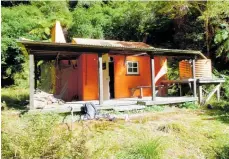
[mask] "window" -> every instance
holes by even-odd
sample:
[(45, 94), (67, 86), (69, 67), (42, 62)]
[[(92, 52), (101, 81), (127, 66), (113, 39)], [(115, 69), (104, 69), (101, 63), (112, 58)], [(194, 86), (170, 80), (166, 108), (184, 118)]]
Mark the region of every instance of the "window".
[(127, 61), (127, 74), (130, 75), (135, 75), (139, 74), (139, 67), (138, 62), (132, 61)]

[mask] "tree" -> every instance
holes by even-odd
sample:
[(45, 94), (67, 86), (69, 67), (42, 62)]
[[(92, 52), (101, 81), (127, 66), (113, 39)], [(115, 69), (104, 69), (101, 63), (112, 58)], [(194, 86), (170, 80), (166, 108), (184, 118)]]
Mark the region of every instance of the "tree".
[(212, 39), (215, 35), (214, 34), (216, 30), (215, 31), (214, 25), (218, 27), (224, 18), (229, 18), (229, 2), (227, 1), (206, 1), (206, 2), (199, 3), (201, 2), (194, 2), (193, 1), (192, 6), (199, 11), (201, 15), (198, 17), (199, 19), (204, 21), (205, 35), (207, 51), (207, 56), (211, 57), (210, 52)]
[(107, 25), (107, 23), (109, 20), (109, 16), (103, 13), (103, 9), (101, 3), (98, 2), (96, 3), (91, 4), (89, 8), (86, 8), (82, 5), (80, 5), (76, 8), (74, 10), (72, 14), (73, 16), (73, 22), (72, 26), (69, 30), (69, 36), (74, 37), (96, 38), (104, 38), (104, 32), (103, 28)]
[(21, 71), (22, 67), (21, 65), (24, 61), (24, 56), (21, 52), (16, 42), (16, 40), (23, 36), (24, 37), (31, 39), (37, 39), (35, 34), (30, 34), (29, 32), (34, 29), (38, 27), (37, 22), (41, 20), (43, 16), (42, 14), (36, 7), (32, 6), (25, 6), (21, 5), (11, 8), (2, 8), (2, 56), (1, 60), (2, 64), (2, 83), (5, 84), (12, 84), (13, 82), (13, 76), (15, 72)]
[(71, 27), (72, 19), (70, 11), (68, 9), (68, 3), (63, 1), (64, 2), (46, 2), (40, 1), (38, 2), (31, 2), (31, 5), (24, 5), (14, 6), (10, 8), (8, 6), (7, 8), (3, 7), (2, 10), (2, 60), (1, 58), (2, 66), (2, 81), (3, 85), (14, 84), (14, 76), (16, 72), (23, 72), (22, 68), (22, 64), (28, 60), (25, 55), (23, 55), (19, 47), (15, 41), (21, 37), (33, 40), (49, 40), (51, 36), (50, 34), (51, 28), (54, 24), (55, 20), (60, 20), (62, 24), (66, 27)]
[(201, 50), (214, 60), (218, 57), (217, 60), (224, 60), (228, 58), (229, 38), (228, 24), (229, 6), (229, 1), (172, 1), (166, 2), (160, 1), (142, 2), (130, 1), (126, 2), (102, 1), (90, 2), (81, 0), (76, 3), (72, 3), (68, 1), (62, 1), (58, 2), (52, 1), (32, 1), (28, 3), (20, 2), (11, 2), (3, 4), (7, 7), (2, 7), (2, 80), (3, 86), (8, 79), (12, 85), (14, 74), (22, 70), (22, 63), (26, 61), (26, 56), (22, 55), (21, 51), (16, 43), (16, 39), (23, 37), (34, 40), (45, 41), (50, 41), (50, 31), (56, 20), (60, 21), (66, 31), (68, 28), (68, 43), (74, 37), (81, 37), (120, 40), (133, 41), (143, 41), (155, 47), (160, 47), (182, 49), (192, 49)]

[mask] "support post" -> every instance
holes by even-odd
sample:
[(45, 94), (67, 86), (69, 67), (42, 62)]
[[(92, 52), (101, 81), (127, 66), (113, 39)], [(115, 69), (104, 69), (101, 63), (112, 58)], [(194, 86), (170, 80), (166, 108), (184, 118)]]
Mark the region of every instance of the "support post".
[(98, 75), (99, 78), (99, 104), (102, 105), (103, 103), (103, 77), (102, 62), (102, 55), (100, 52), (98, 55), (98, 68), (99, 72), (98, 70), (99, 74), (98, 73), (99, 77)]
[(37, 85), (38, 75), (38, 71), (37, 73), (38, 70), (37, 65), (38, 63), (35, 59), (35, 64), (34, 62), (35, 66), (35, 90), (37, 89)]
[(179, 85), (180, 96), (182, 96), (182, 85), (181, 84), (177, 84)]
[(141, 86), (140, 91), (140, 97), (143, 98), (143, 88)]
[(195, 64), (195, 57), (192, 61), (192, 64), (193, 68), (192, 66), (193, 79), (194, 79), (193, 84), (193, 93), (194, 97), (197, 97), (196, 87), (197, 85), (196, 84), (196, 80), (195, 73), (196, 75)]
[(220, 90), (221, 84), (219, 84), (217, 91), (217, 100), (219, 103), (220, 99)]
[(154, 60), (154, 56), (152, 55), (150, 56), (151, 62), (151, 86), (152, 96), (152, 100), (155, 101), (156, 99), (156, 91), (155, 82), (156, 84), (155, 79), (155, 69)]
[[(221, 85), (219, 83), (209, 94), (206, 99), (205, 102), (208, 102), (211, 98), (219, 89)], [(217, 94), (218, 94), (218, 93), (217, 92)], [(218, 98), (218, 97), (217, 96), (217, 98)]]
[(202, 104), (203, 102), (203, 89), (201, 85), (199, 85), (198, 88), (199, 100), (199, 104)]
[(34, 109), (34, 56), (35, 55), (31, 54), (29, 56), (29, 70), (30, 68), (29, 76), (29, 80), (30, 84), (29, 82), (30, 88), (30, 100), (29, 104), (30, 102), (30, 107), (28, 108), (33, 109)]

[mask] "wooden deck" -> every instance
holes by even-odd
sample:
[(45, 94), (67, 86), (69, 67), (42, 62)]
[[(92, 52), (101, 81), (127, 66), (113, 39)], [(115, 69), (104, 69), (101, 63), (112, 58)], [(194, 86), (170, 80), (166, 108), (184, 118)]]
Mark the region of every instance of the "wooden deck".
[(28, 111), (32, 113), (35, 112), (41, 112), (46, 113), (51, 112), (60, 113), (79, 112), (81, 111), (81, 108), (85, 102), (90, 102), (94, 103), (97, 106), (98, 110), (110, 110), (123, 111), (132, 110), (143, 109), (146, 107), (144, 106), (157, 105), (171, 104), (189, 102), (198, 100), (198, 98), (192, 97), (182, 96), (184, 97), (156, 97), (156, 100), (154, 101), (151, 100), (152, 97), (145, 97), (141, 99), (137, 98), (127, 98), (115, 99), (104, 101), (104, 103), (101, 107), (99, 104), (99, 100), (87, 101), (78, 101), (68, 102), (62, 105), (54, 105), (45, 107), (41, 109), (35, 109)]

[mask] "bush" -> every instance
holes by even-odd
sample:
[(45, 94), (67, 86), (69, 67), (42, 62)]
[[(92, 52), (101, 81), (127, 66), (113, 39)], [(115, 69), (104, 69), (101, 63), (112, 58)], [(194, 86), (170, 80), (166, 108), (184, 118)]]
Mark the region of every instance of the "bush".
[(156, 140), (151, 140), (140, 143), (133, 152), (136, 156), (140, 156), (138, 157), (137, 158), (154, 159), (159, 159), (161, 156), (161, 147), (160, 140), (158, 139)]
[(229, 146), (226, 146), (222, 148), (221, 151), (219, 151), (218, 155), (217, 153), (217, 158), (222, 159), (229, 159)]
[(132, 145), (131, 148), (129, 148), (125, 149), (122, 153), (118, 154), (117, 158), (134, 159), (158, 159), (162, 157), (164, 147), (163, 149), (160, 138), (154, 139), (148, 138), (144, 138), (146, 139), (142, 139), (139, 143), (139, 140)]
[(27, 88), (9, 87), (11, 88), (2, 88), (1, 94), (2, 108), (3, 109), (7, 109), (11, 108), (23, 110), (24, 109), (26, 109), (26, 105), (28, 104), (29, 96), (29, 89)]
[(60, 116), (56, 114), (27, 114), (16, 120), (12, 118), (8, 119), (8, 115), (4, 115), (2, 119), (2, 144), (1, 142), (2, 150), (2, 158), (64, 158), (84, 158), (85, 155), (88, 155), (88, 151), (85, 145), (87, 138), (83, 136), (79, 137), (78, 134), (74, 134), (66, 129), (62, 129), (64, 128), (59, 125), (60, 120)]
[(222, 76), (225, 80), (225, 81), (222, 85), (221, 93), (223, 96), (222, 95), (223, 99), (228, 100), (229, 100), (229, 71), (228, 70), (220, 72), (219, 72), (216, 70), (214, 70), (214, 74), (217, 76), (222, 78)]
[(148, 112), (153, 112), (151, 111), (155, 112), (159, 112), (164, 110), (166, 108), (163, 106), (154, 105), (152, 106), (147, 106), (144, 110)]
[(16, 121), (12, 121), (8, 122), (5, 117), (4, 119), (3, 117), (3, 124), (2, 130), (3, 128), (2, 137), (2, 152), (3, 158), (36, 158), (46, 156), (50, 156), (53, 151), (59, 151), (54, 146), (57, 141), (58, 143), (58, 140), (54, 138), (53, 133), (54, 133), (54, 129), (57, 124), (57, 116), (51, 115), (44, 115), (46, 116), (39, 114), (31, 116), (32, 115), (26, 115), (21, 118), (18, 122)]
[(184, 102), (186, 103), (179, 104), (178, 107), (181, 108), (193, 109), (197, 109), (198, 108), (198, 104), (197, 106), (194, 102)]
[(17, 72), (15, 73), (13, 79), (14, 77), (14, 84), (19, 87), (22, 88), (29, 88), (29, 67), (28, 60), (26, 60), (25, 63), (22, 64), (22, 70), (21, 72)]
[(217, 109), (222, 111), (229, 112), (229, 101), (221, 100), (222, 101), (217, 102), (219, 101), (214, 101), (210, 103), (212, 105), (213, 109), (216, 109), (217, 111)]
[(178, 123), (167, 123), (169, 124), (165, 124), (158, 127), (157, 130), (162, 131), (166, 133), (174, 132), (179, 133), (186, 132), (187, 131), (185, 127), (182, 125)]

